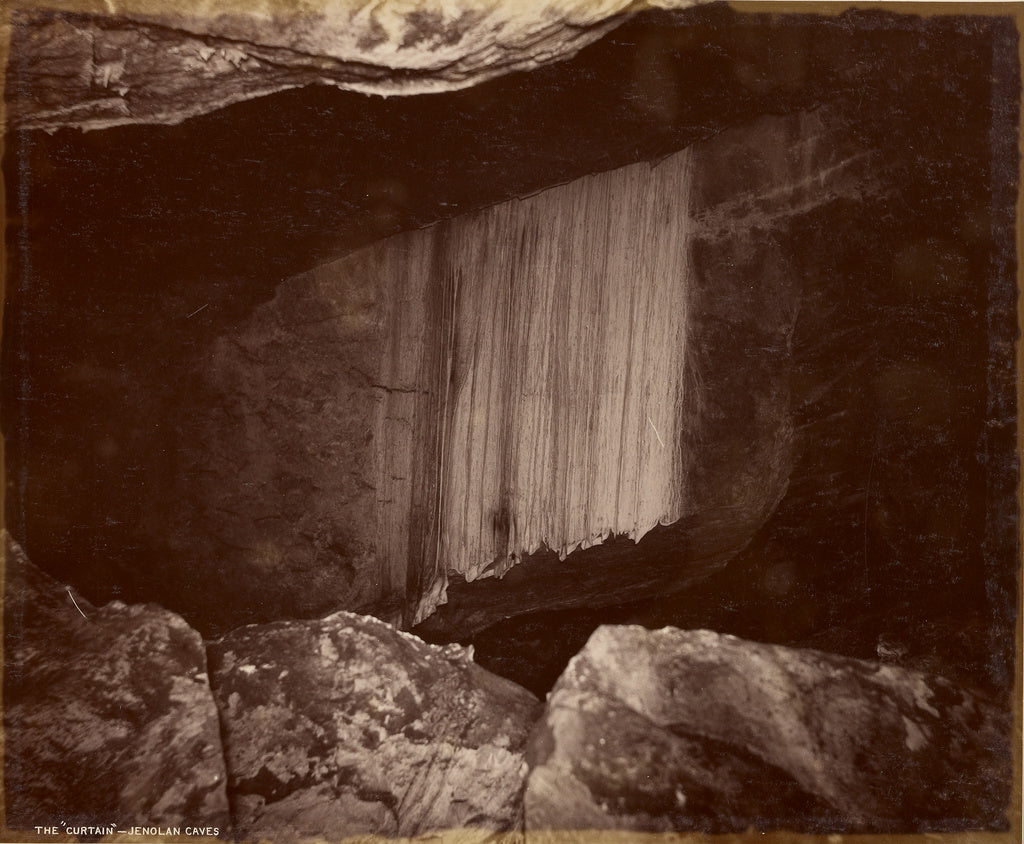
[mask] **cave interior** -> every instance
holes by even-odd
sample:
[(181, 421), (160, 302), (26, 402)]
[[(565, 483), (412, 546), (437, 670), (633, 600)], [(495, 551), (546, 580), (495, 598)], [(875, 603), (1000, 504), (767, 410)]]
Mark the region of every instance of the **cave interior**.
[[(3, 164), (8, 212), (3, 377), (7, 528), (37, 565), (93, 601), (154, 602), (179, 613), (208, 639), (247, 624), (354, 610), (409, 628), (430, 642), (473, 644), (478, 663), (543, 695), (598, 625), (704, 628), (758, 640), (931, 669), (1004, 702), (1012, 684), (1017, 596), (1016, 334), (1017, 46), (1013, 23), (997, 16), (913, 16), (861, 10), (835, 15), (743, 13), (719, 5), (638, 14), (569, 59), (450, 92), (384, 98), (312, 84), (233, 104), (171, 125), (131, 124), (96, 129), (8, 127)], [(29, 73), (13, 55), (8, 71), (9, 98)]]

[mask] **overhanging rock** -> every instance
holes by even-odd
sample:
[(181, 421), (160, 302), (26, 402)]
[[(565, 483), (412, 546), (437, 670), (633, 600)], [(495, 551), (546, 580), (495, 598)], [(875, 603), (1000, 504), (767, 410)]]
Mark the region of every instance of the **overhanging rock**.
[(48, 129), (75, 127), (94, 129), (129, 123), (174, 123), (240, 101), (303, 85), (324, 84), (369, 94), (400, 95), (457, 90), (506, 73), (529, 69), (570, 57), (645, 7), (686, 8), (702, 0), (673, 0), (651, 3), (628, 0), (522, 0), (513, 4), (492, 0), (360, 3), (355, 0), (302, 2), (218, 3), (207, 0), (175, 3), (170, 0), (108, 0), (101, 10), (74, 3), (32, 4), (12, 17), (9, 113), (15, 126)]

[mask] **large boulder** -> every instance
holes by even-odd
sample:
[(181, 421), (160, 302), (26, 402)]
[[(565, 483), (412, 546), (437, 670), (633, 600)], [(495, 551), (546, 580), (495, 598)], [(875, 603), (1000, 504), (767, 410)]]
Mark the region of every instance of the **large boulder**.
[(500, 830), (521, 829), (521, 800), (526, 768), (523, 749), (541, 706), (529, 692), (476, 666), (468, 649), (433, 647), (376, 619), (342, 612), (318, 621), (284, 622), (241, 628), (210, 645), (211, 677), (222, 718), (229, 773), (229, 792), (238, 833), (281, 839), (319, 834), (335, 838), (364, 833), (411, 836), (431, 830), (470, 827)]
[(815, 832), (899, 832), (1005, 828), (1010, 786), (1009, 720), (1006, 713), (935, 676), (820, 652), (760, 644), (710, 632), (604, 626), (598, 629), (556, 684), (530, 745), (531, 770), (524, 799), (527, 829), (599, 829), (740, 831), (750, 827)]
[(39, 827), (123, 829), (133, 826), (228, 828), (229, 820), (225, 770), (217, 714), (207, 677), (204, 645), (199, 635), (178, 616), (155, 605), (128, 605), (115, 601), (98, 608), (33, 566), (16, 543), (6, 537), (4, 701), (6, 818), (9, 829)]

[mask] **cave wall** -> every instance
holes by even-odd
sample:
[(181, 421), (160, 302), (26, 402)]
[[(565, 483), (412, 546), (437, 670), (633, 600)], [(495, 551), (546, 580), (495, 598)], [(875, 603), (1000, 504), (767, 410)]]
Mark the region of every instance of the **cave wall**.
[(684, 439), (701, 397), (687, 395), (685, 361), (689, 259), (689, 154), (683, 151), (654, 166), (643, 164), (602, 174), (388, 240), (290, 280), (245, 325), (215, 343), (201, 390), (210, 413), (194, 430), (188, 455), (198, 483), (187, 494), (189, 541), (204, 541), (246, 579), (310, 577), (324, 584), (348, 572), (352, 587), (335, 600), (379, 605), (408, 598), (412, 618), (419, 622), (443, 601), (448, 571), (470, 580), (503, 574), (518, 559), (547, 547), (562, 557), (619, 533), (637, 541), (657, 524), (677, 522), (686, 507)]
[[(158, 600), (182, 612), (205, 631), (283, 615), (308, 616), (327, 611), (336, 596), (350, 593), (354, 581), (334, 535), (313, 536), (319, 558), (339, 561), (302, 570), (310, 588), (278, 589), (276, 583), (234, 577), (220, 559), (247, 553), (228, 532), (213, 546), (196, 536), (181, 503), (211, 471), (197, 456), (193, 418), (208, 415), (203, 374), (217, 338), (235, 331), (285, 280), (384, 237), (632, 162), (657, 159), (767, 110), (785, 113), (825, 100), (859, 73), (860, 66), (835, 70), (829, 48), (808, 52), (808, 39), (863, 40), (866, 30), (824, 27), (812, 17), (781, 25), (771, 17), (738, 15), (722, 5), (676, 14), (642, 14), (572, 59), (442, 96), (382, 99), (314, 86), (240, 104), (174, 126), (128, 125), (88, 133), (62, 127), (52, 133), (8, 126), (3, 164), (9, 214), (3, 344), (3, 422), (7, 463), (7, 525), (47, 571), (75, 583), (92, 599)], [(36, 91), (39, 67), (28, 53), (13, 53), (7, 72), (7, 96)], [(801, 80), (794, 80), (780, 59), (780, 46), (806, 54), (812, 60)], [(301, 485), (293, 491), (286, 515), (304, 531)], [(225, 488), (223, 505), (241, 493)]]
[[(549, 659), (551, 680), (602, 622), (704, 628), (793, 647), (812, 647), (866, 659), (883, 659), (947, 674), (1006, 700), (1013, 683), (1020, 554), (1017, 536), (1017, 371), (1012, 350), (1018, 334), (1015, 236), (1018, 154), (1016, 37), (985, 42), (965, 33), (946, 42), (945, 54), (927, 40), (889, 32), (880, 39), (899, 44), (905, 70), (824, 109), (815, 110), (828, 130), (807, 135), (824, 161), (844, 162), (849, 194), (826, 197), (814, 207), (802, 200), (765, 216), (763, 196), (732, 207), (746, 219), (770, 220), (751, 241), (777, 246), (797, 293), (793, 332), (782, 339), (791, 359), (787, 380), (793, 427), (793, 466), (784, 498), (751, 540), (715, 573), (675, 594), (634, 600), (628, 592), (618, 606), (567, 612), (542, 597), (551, 583), (493, 583), (453, 584), (448, 602), (421, 631), (473, 643), (482, 663), (524, 683)], [(755, 295), (756, 251), (747, 268), (726, 242), (694, 238), (693, 273), (712, 270), (716, 285), (694, 284), (690, 349), (710, 359), (734, 360), (723, 372), (741, 396), (756, 344), (737, 343), (735, 330), (710, 308), (731, 288), (722, 281), (733, 275), (736, 299)], [(749, 178), (750, 166), (769, 145), (718, 144), (719, 164), (705, 189), (720, 194), (728, 181)], [(501, 608), (526, 594), (538, 612), (505, 621)]]
[[(701, 506), (671, 527), (655, 527), (637, 543), (613, 538), (560, 560), (556, 551), (529, 555), (502, 579), (450, 577), (447, 603), (431, 620), (449, 634), (489, 625), (511, 613), (643, 599), (655, 589), (699, 591), (695, 582), (719, 569), (721, 611), (749, 622), (748, 636), (804, 634), (864, 617), (904, 626), (962, 602), (1005, 667), (1016, 590), (1013, 221), (1016, 172), (1017, 34), (1008, 20), (989, 16), (932, 17), (852, 12), (838, 17), (745, 15), (716, 5), (687, 13), (642, 15), (568, 61), (444, 96), (386, 100), (315, 89), (278, 94), (173, 126), (128, 126), (96, 132), (10, 132), (4, 162), (9, 214), (3, 398), (8, 477), (7, 522), (39, 563), (100, 601), (113, 596), (166, 602), (209, 632), (264, 618), (320, 615), (342, 602), (393, 617), (403, 611), (408, 583), (398, 571), (385, 588), (370, 554), (352, 536), (370, 522), (356, 478), (373, 471), (339, 441), (298, 455), (308, 474), (272, 482), (278, 453), (319, 410), (301, 405), (303, 387), (272, 362), (215, 381), (226, 339), (255, 330), (257, 310), (297, 275), (384, 237), (597, 172), (691, 147), (693, 215), (685, 374), (702, 383), (682, 451), (707, 455), (686, 470), (687, 498)], [(273, 391), (303, 414), (270, 436), (243, 404), (211, 410), (224, 393), (226, 378), (252, 397)], [(199, 435), (216, 411), (219, 426), (269, 441), (260, 466), (235, 459), (249, 448), (242, 433), (206, 450)], [(281, 511), (252, 508), (246, 483), (264, 484)], [(791, 452), (795, 463), (779, 507), (769, 494)], [(327, 484), (337, 512), (316, 526), (318, 489)], [(11, 63), (8, 84), (30, 83), (32, 66)], [(302, 363), (330, 373), (332, 353), (323, 348)], [(342, 351), (353, 360), (376, 352), (354, 342)], [(357, 467), (346, 479), (328, 470), (334, 460)], [(357, 407), (344, 391), (325, 402)], [(274, 355), (288, 362), (284, 335)]]
[[(525, 559), (528, 572), (494, 586), (519, 609), (619, 602), (698, 581), (746, 544), (785, 492), (792, 464), (793, 430), (789, 392), (792, 338), (804, 284), (784, 244), (792, 223), (824, 204), (862, 199), (884, 189), (871, 152), (856, 145), (840, 115), (826, 111), (754, 121), (661, 161), (604, 173), (385, 241), (290, 280), (244, 324), (215, 343), (197, 392), (208, 411), (190, 431), (186, 475), (197, 480), (180, 498), (186, 509), (179, 535), (206, 544), (224, 574), (275, 592), (304, 592), (313, 581), (319, 598), (394, 614), (404, 604), (406, 623), (421, 622), (446, 600), (446, 584), (502, 576)], [(676, 525), (652, 539), (661, 549), (632, 563), (630, 549), (658, 525)], [(618, 543), (568, 560), (615, 535)]]

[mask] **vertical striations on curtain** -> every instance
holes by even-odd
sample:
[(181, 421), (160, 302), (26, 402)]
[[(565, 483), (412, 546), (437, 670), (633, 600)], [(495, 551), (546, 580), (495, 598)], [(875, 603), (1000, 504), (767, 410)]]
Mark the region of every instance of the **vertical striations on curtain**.
[(379, 272), (384, 341), (375, 440), (377, 475), (377, 551), (383, 577), (397, 589), (404, 578), (411, 624), (422, 619), (444, 600), (447, 571), (469, 579), (502, 574), (522, 556), (547, 546), (563, 555), (601, 542), (611, 534), (626, 534), (636, 541), (657, 524), (676, 521), (684, 509), (683, 404), (688, 282), (690, 155), (684, 150), (653, 166), (646, 163), (588, 177), (521, 200), (494, 206), (429, 228), (396, 236), (373, 247)]

